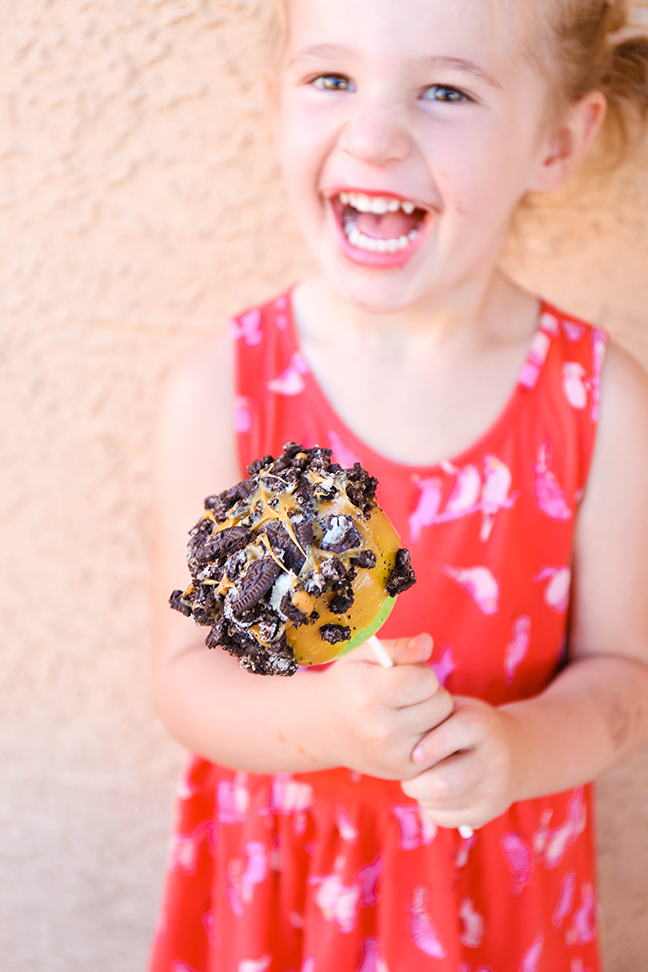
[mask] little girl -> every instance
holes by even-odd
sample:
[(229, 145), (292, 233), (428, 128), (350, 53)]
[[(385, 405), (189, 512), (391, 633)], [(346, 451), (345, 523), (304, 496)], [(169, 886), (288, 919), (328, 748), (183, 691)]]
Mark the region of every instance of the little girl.
[[(642, 372), (602, 331), (550, 306), (511, 282), (497, 264), (513, 215), (526, 194), (556, 191), (576, 167), (605, 120), (639, 118), (647, 106), (648, 43), (627, 36), (622, 0), (286, 0), (276, 76), (276, 136), (281, 165), (299, 224), (320, 270), (286, 293), (235, 318), (231, 335), (213, 337), (174, 369), (161, 412), (154, 591), (154, 684), (158, 711), (172, 733), (195, 753), (181, 786), (164, 903), (150, 966), (152, 972), (595, 972), (599, 969), (591, 781), (648, 739), (648, 387)], [(250, 462), (291, 440), (332, 449), (332, 459), (347, 467), (358, 459), (380, 482), (378, 496), (412, 554), (419, 582), (399, 600), (381, 635), (396, 665), (383, 670), (365, 646), (332, 665), (287, 679), (251, 676), (228, 653), (205, 649), (202, 630), (167, 608), (168, 594), (186, 578), (185, 537), (208, 495), (238, 482)]]

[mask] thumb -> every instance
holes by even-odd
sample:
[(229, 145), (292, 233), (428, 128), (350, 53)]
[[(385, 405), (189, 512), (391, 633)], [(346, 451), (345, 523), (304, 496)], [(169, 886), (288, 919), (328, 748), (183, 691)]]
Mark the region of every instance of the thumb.
[(411, 638), (387, 640), (380, 640), (383, 647), (395, 665), (411, 665), (424, 663), (430, 659), (433, 648), (433, 638), (427, 633), (423, 633)]

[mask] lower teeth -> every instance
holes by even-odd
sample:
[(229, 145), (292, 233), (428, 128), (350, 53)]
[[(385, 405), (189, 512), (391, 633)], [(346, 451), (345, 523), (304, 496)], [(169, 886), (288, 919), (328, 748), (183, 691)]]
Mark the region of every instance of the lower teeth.
[(418, 230), (413, 230), (406, 236), (404, 235), (399, 238), (382, 239), (369, 237), (361, 233), (352, 221), (348, 221), (344, 227), (346, 235), (352, 246), (373, 252), (388, 253), (394, 253), (405, 249), (415, 240), (418, 235)]

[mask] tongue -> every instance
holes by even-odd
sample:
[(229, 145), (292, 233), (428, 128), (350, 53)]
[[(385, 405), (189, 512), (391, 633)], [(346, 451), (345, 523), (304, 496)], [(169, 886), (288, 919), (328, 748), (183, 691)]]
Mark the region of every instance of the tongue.
[(401, 210), (381, 215), (370, 213), (359, 213), (355, 222), (357, 228), (363, 235), (379, 239), (388, 239), (406, 236), (413, 230), (418, 228), (420, 221), (413, 215), (407, 215)]

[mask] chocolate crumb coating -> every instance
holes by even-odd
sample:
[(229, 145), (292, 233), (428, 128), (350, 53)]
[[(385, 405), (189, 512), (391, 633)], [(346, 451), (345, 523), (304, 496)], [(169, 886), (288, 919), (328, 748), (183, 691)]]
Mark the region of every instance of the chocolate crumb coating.
[[(348, 471), (331, 462), (331, 450), (318, 447), (308, 449), (290, 442), (276, 459), (268, 454), (248, 466), (249, 479), (205, 500), (205, 514), (190, 531), (187, 559), (192, 581), (185, 591), (175, 590), (170, 596), (170, 607), (210, 628), (206, 641), (207, 647), (222, 647), (239, 659), (240, 666), (259, 675), (293, 675), (300, 664), (314, 664), (334, 657), (377, 616), (385, 599), (404, 591), (415, 582), (408, 551), (398, 547), (398, 537), (375, 501), (377, 481), (358, 462)], [(308, 639), (308, 650), (303, 649), (304, 638)]]
[(411, 565), (411, 557), (409, 551), (404, 548), (397, 550), (395, 566), (386, 584), (387, 590), (390, 596), (394, 597), (411, 587), (416, 581), (415, 573)]
[(336, 644), (343, 641), (347, 641), (351, 639), (351, 627), (330, 623), (321, 626), (319, 630), (323, 640), (331, 644)]

